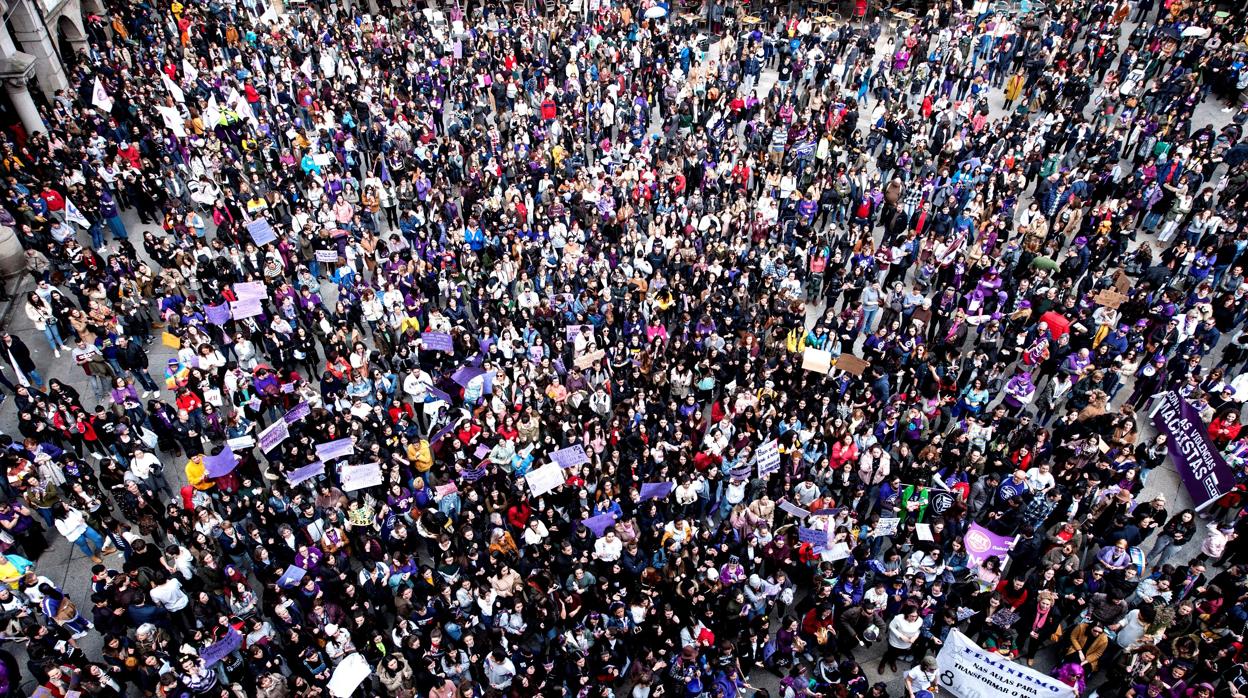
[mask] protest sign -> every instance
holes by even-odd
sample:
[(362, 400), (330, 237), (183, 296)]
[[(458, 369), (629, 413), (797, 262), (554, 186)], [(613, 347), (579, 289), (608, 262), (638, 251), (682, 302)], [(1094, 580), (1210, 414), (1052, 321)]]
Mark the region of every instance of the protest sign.
[(529, 488), (532, 497), (539, 497), (552, 491), (565, 482), (564, 470), (554, 463), (548, 463), (540, 467), (532, 470), (524, 476)]
[(246, 227), (253, 241), (257, 247), (261, 247), (276, 240), (276, 234), (267, 219), (261, 218), (246, 223)]
[(226, 442), (231, 449), (237, 452), (238, 451), (250, 448), (256, 446), (256, 441), (255, 437), (249, 434), (227, 440)]
[(179, 337), (169, 332), (162, 332), (161, 339), (163, 345), (176, 350), (180, 349), (182, 344)]
[(595, 516), (584, 519), (581, 523), (587, 527), (596, 537), (601, 537), (607, 528), (615, 524), (616, 518), (614, 514), (610, 512), (606, 512)]
[(205, 306), (205, 314), (208, 321), (213, 324), (219, 326), (223, 325), (231, 319), (231, 313), (229, 305), (226, 302), (221, 304)]
[(773, 439), (760, 445), (755, 455), (759, 478), (765, 477), (771, 473), (778, 471), (781, 466), (780, 462), (779, 445), (777, 440)]
[(301, 402), (284, 415), (283, 420), (288, 424), (292, 424), (306, 417), (310, 412), (310, 405), (306, 402)]
[(422, 343), (425, 349), (432, 351), (437, 351), (447, 353), (454, 353), (454, 345), (452, 336), (446, 333), (432, 332), (426, 332), (421, 335)]
[(811, 545), (814, 552), (819, 552), (827, 547), (828, 535), (827, 530), (815, 529), (811, 529), (799, 526), (797, 529), (799, 541)]
[(823, 374), (827, 374), (830, 370), (832, 362), (831, 352), (809, 347), (803, 351), (803, 359), (802, 368), (806, 370), (813, 371)]
[(289, 436), (288, 425), (284, 420), (278, 420), (259, 434), (259, 444), (262, 451), (267, 454), (284, 441)]
[(323, 462), (318, 461), (299, 468), (287, 474), (287, 480), (292, 486), (301, 484), (306, 481), (317, 477), (323, 474), (325, 466)]
[(200, 650), (199, 655), (206, 667), (212, 667), (240, 648), (242, 644), (243, 637), (238, 631), (231, 627), (223, 638)]
[(331, 695), (335, 698), (349, 698), (356, 690), (372, 673), (372, 669), (365, 658), (357, 652), (349, 655), (336, 666), (327, 687)]
[(877, 537), (882, 536), (892, 536), (897, 532), (900, 522), (900, 517), (881, 517), (877, 523), (873, 530), (872, 535)]
[(263, 314), (263, 309), (260, 299), (250, 298), (249, 299), (241, 300), (230, 304), (230, 311), (232, 316), (235, 320), (239, 320), (257, 316)]
[(665, 499), (674, 488), (673, 482), (667, 481), (666, 482), (648, 483), (642, 483), (640, 490), (640, 498), (642, 502), (651, 499)]
[(1218, 452), (1208, 436), (1208, 430), (1198, 411), (1176, 392), (1170, 391), (1158, 395), (1150, 415), (1158, 431), (1167, 435), (1167, 449), (1198, 511), (1214, 502), (1236, 487), (1235, 473)]
[(586, 354), (575, 359), (574, 364), (577, 368), (584, 370), (593, 366), (599, 362), (605, 355), (605, 351), (600, 349)]
[[(1076, 698), (1074, 688), (1055, 678), (981, 648), (956, 629), (949, 631), (937, 657), (938, 681), (941, 688), (960, 698), (985, 698), (991, 696), (1011, 696), (1019, 698)], [(961, 609), (958, 619), (963, 621)]]
[(284, 588), (291, 588), (299, 584), (306, 575), (306, 570), (298, 566), (292, 564), (286, 568), (282, 575), (277, 582), (278, 586)]
[(811, 512), (785, 499), (781, 499), (777, 504), (778, 508), (795, 517), (802, 519), (810, 516)]
[(323, 461), (328, 461), (340, 457), (351, 455), (354, 453), (354, 442), (352, 437), (347, 437), (333, 441), (317, 444), (315, 448), (318, 458)]
[(339, 256), (337, 251), (333, 250), (315, 250), (315, 261), (323, 263), (337, 263)]
[(550, 455), (550, 459), (562, 468), (567, 468), (584, 463), (586, 463), (590, 460), (583, 447), (579, 444), (554, 451)]
[(964, 543), (970, 562), (976, 567), (989, 557), (996, 556), (1004, 560), (1012, 546), (1013, 539), (1008, 536), (1001, 536), (976, 523), (971, 523), (964, 536)]
[(361, 465), (343, 465), (340, 470), (341, 487), (344, 492), (350, 492), (370, 487), (381, 485), (384, 479), (380, 463), (375, 462)]
[(835, 367), (852, 375), (860, 376), (870, 364), (866, 361), (858, 357), (851, 354), (842, 354), (835, 363)]
[(470, 382), (477, 377), (485, 374), (486, 371), (477, 366), (466, 365), (459, 368), (453, 373), (451, 377), (453, 381), (462, 387), (467, 388)]
[(253, 299), (266, 299), (268, 295), (267, 289), (264, 282), (257, 281), (255, 282), (238, 282), (233, 285), (234, 294), (238, 300)]

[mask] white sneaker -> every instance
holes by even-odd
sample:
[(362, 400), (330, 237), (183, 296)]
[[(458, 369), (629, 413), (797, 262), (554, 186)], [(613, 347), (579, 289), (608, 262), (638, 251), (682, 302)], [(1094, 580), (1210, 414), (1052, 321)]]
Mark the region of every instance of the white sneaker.
[(61, 354), (59, 349), (54, 349), (54, 355), (56, 358), (60, 358)]

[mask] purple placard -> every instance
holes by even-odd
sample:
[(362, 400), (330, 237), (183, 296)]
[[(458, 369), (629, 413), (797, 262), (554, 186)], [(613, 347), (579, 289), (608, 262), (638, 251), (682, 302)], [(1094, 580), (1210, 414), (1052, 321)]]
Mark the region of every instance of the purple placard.
[(297, 485), (324, 474), (324, 462), (319, 461), (307, 465), (290, 472), (286, 475), (288, 482), (292, 485)]
[(777, 507), (791, 515), (803, 519), (809, 516), (811, 512), (785, 499), (782, 499), (777, 503)]
[(263, 310), (262, 304), (260, 299), (252, 298), (236, 301), (230, 304), (230, 312), (234, 319), (239, 320), (257, 316), (262, 314)]
[(614, 514), (610, 512), (606, 512), (595, 516), (584, 519), (581, 523), (587, 527), (596, 537), (601, 537), (607, 528), (615, 524), (616, 518)]
[(351, 436), (333, 441), (317, 444), (315, 448), (318, 457), (323, 461), (328, 461), (340, 457), (350, 455), (354, 453), (354, 442)]
[(205, 306), (205, 314), (208, 321), (215, 325), (221, 326), (228, 322), (231, 318), (231, 312), (228, 303), (221, 303), (223, 304)]
[(1201, 418), (1198, 411), (1177, 393), (1170, 391), (1158, 395), (1150, 415), (1158, 431), (1167, 435), (1167, 449), (1198, 511), (1234, 489), (1236, 481), (1234, 472), (1222, 457), (1209, 439), (1207, 427)]
[(217, 478), (230, 474), (238, 464), (238, 458), (227, 442), (221, 452), (215, 455), (204, 455), (203, 462), (206, 477)]
[(826, 531), (817, 529), (810, 529), (802, 527), (797, 527), (799, 542), (810, 544), (816, 553), (826, 548), (828, 536)]
[(288, 424), (292, 424), (306, 417), (310, 412), (310, 405), (306, 402), (301, 402), (285, 414), (283, 419)]
[(642, 483), (640, 491), (640, 498), (642, 502), (651, 499), (664, 499), (670, 494), (674, 487), (673, 483), (669, 481), (664, 482), (650, 483)]
[(256, 299), (266, 299), (268, 296), (268, 291), (266, 285), (261, 281), (254, 281), (252, 282), (238, 282), (233, 285), (233, 290), (237, 300)]
[(306, 575), (306, 570), (295, 565), (290, 565), (283, 573), (277, 583), (279, 587), (286, 588), (291, 588), (299, 584)]
[(267, 219), (261, 218), (256, 220), (248, 222), (246, 226), (250, 235), (257, 247), (261, 247), (276, 240), (276, 234)]
[(454, 353), (454, 346), (453, 339), (450, 334), (433, 332), (426, 332), (421, 335), (422, 342), (425, 348), (431, 351), (438, 351), (448, 353)]
[(557, 464), (562, 468), (567, 468), (589, 462), (589, 458), (585, 451), (584, 447), (578, 444), (552, 452), (550, 456), (551, 461)]
[(215, 642), (200, 650), (199, 655), (207, 667), (212, 667), (240, 648), (242, 644), (243, 636), (238, 631), (231, 627), (224, 638)]
[(282, 420), (278, 420), (259, 434), (258, 443), (262, 451), (267, 454), (284, 441), (289, 435), (288, 425)]
[(489, 446), (485, 444), (480, 444), (477, 448), (474, 453), (474, 458), (479, 459), (483, 458), (489, 454), (491, 450)]

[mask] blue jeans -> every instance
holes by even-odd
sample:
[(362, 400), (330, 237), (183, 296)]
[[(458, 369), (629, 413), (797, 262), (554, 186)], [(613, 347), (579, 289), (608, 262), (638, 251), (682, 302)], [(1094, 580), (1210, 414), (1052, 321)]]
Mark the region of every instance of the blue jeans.
[(159, 387), (146, 369), (137, 369), (129, 371), (136, 380), (145, 390), (150, 391), (159, 392)]
[(876, 318), (879, 312), (879, 306), (872, 308), (864, 309), (863, 314), (863, 334), (870, 334)]
[(44, 333), (51, 347), (55, 350), (65, 347), (65, 343), (60, 334), (59, 329), (55, 322), (49, 322), (45, 324)]
[(35, 385), (40, 388), (44, 385), (44, 381), (37, 370), (30, 370), (27, 374), (28, 379)]
[(97, 531), (88, 525), (84, 532), (74, 543), (88, 556), (97, 556), (104, 546), (104, 541), (102, 535)]

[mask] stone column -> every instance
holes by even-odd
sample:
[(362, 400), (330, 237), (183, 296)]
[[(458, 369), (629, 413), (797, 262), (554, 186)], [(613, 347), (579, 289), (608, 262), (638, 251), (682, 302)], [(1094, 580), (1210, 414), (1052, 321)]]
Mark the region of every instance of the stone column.
[(69, 84), (52, 38), (49, 34), (41, 14), (32, 4), (42, 0), (9, 0), (11, 14), (10, 19), (13, 29), (13, 38), (20, 46), (21, 50), (35, 57), (35, 71), (38, 76), (40, 86), (50, 97), (56, 90), (69, 88)]
[[(48, 131), (29, 91), (28, 87), (30, 78), (35, 74), (36, 60), (32, 55), (18, 51), (4, 53), (0, 61), (0, 77), (3, 81), (5, 89), (28, 134)], [(11, 46), (11, 41), (7, 41), (7, 32), (3, 32), (0, 24), (0, 49), (4, 49), (6, 43)]]
[(28, 134), (32, 135), (37, 132), (46, 132), (47, 129), (30, 93), (25, 78), (6, 78), (4, 82), (6, 91), (18, 114), (24, 127)]

